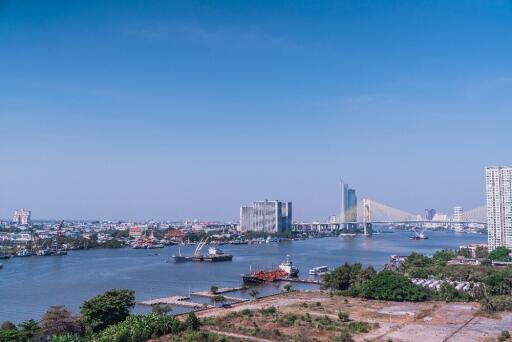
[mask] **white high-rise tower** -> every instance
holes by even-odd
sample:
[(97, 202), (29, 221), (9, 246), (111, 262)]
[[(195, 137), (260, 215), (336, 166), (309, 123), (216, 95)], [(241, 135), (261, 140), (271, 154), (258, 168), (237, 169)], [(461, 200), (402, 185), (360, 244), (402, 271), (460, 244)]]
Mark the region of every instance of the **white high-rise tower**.
[(486, 191), (487, 211), (488, 233), (488, 245), (490, 251), (497, 247), (502, 246), (512, 248), (512, 167), (488, 167), (486, 170)]

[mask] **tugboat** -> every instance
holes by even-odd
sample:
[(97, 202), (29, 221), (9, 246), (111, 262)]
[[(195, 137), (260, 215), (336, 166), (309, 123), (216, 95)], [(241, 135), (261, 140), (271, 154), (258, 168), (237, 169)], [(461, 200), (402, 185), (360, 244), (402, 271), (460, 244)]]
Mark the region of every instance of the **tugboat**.
[(287, 255), (285, 260), (279, 265), (279, 269), (284, 271), (287, 273), (289, 277), (297, 277), (299, 270), (296, 266), (293, 266), (293, 262), (290, 259), (290, 255)]
[(231, 261), (233, 257), (233, 256), (229, 254), (225, 254), (222, 250), (214, 246), (209, 246), (208, 251), (208, 252), (203, 258), (204, 261), (216, 262), (221, 261)]

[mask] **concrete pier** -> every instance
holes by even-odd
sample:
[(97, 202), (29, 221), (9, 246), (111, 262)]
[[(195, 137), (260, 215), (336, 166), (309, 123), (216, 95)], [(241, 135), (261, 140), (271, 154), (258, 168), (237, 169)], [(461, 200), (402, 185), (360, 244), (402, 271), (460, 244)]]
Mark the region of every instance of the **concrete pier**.
[(139, 304), (143, 305), (147, 305), (149, 306), (157, 304), (162, 304), (173, 305), (182, 307), (195, 309), (204, 308), (212, 308), (213, 306), (205, 304), (190, 302), (190, 297), (176, 296), (170, 296), (172, 297), (167, 297), (150, 300), (140, 302)]

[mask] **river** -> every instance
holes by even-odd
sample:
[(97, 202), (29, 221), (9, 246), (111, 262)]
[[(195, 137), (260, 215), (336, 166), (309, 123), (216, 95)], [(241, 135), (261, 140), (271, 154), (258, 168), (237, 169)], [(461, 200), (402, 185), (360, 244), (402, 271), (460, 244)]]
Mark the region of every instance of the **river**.
[[(300, 270), (300, 276), (306, 277), (310, 268), (323, 265), (334, 267), (346, 262), (359, 262), (365, 265), (372, 265), (379, 270), (389, 260), (390, 254), (406, 255), (413, 251), (430, 254), (440, 249), (453, 248), (466, 244), (486, 242), (486, 235), (445, 232), (429, 232), (429, 240), (409, 240), (410, 231), (375, 235), (369, 238), (362, 236), (338, 238), (327, 238), (254, 245), (225, 245), (220, 248), (234, 256), (233, 262), (209, 263), (177, 263), (167, 262), (172, 255), (177, 253), (179, 247), (173, 246), (162, 249), (146, 250), (125, 248), (70, 251), (68, 256), (16, 258), (1, 261), (5, 265), (0, 271), (0, 322), (8, 320), (18, 323), (28, 319), (39, 319), (50, 305), (62, 304), (76, 313), (84, 300), (113, 288), (127, 288), (135, 291), (137, 301), (174, 295), (188, 295), (189, 291), (205, 290), (214, 285), (221, 287), (239, 286), (241, 282), (240, 274), (256, 268), (268, 268), (278, 265), (288, 253)], [(269, 294), (280, 290), (277, 285), (260, 287), (260, 295)], [(185, 255), (191, 255), (195, 246), (181, 246), (181, 252)], [(144, 312), (148, 310), (138, 305), (134, 312)], [(193, 302), (204, 302), (208, 299), (193, 297)], [(229, 295), (247, 297), (247, 292)], [(173, 312), (183, 312), (181, 308), (174, 308)], [(294, 288), (302, 288), (306, 286), (294, 284)]]

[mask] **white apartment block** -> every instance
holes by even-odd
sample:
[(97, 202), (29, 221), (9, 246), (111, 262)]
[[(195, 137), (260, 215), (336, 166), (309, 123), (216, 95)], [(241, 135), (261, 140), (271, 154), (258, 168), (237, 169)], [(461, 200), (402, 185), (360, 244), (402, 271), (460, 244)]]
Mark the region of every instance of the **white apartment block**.
[(512, 248), (512, 167), (488, 167), (486, 170), (486, 190), (487, 212), (488, 234), (488, 245), (490, 251), (497, 247), (502, 246)]
[(262, 201), (257, 201), (253, 202), (252, 206), (242, 206), (240, 209), (240, 231), (253, 231), (269, 233), (278, 233), (291, 231), (292, 219), (292, 203), (275, 200), (271, 201), (266, 200)]
[(30, 211), (26, 209), (18, 209), (20, 210), (15, 210), (13, 217), (13, 222), (19, 225), (26, 225), (30, 223), (31, 219), (31, 211)]

